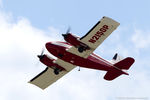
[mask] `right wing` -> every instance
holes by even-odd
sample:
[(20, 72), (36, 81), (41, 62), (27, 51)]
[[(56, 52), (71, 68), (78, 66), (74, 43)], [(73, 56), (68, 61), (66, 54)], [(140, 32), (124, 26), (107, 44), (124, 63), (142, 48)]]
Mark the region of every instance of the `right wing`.
[(60, 65), (65, 69), (67, 69), (62, 71), (57, 75), (54, 74), (54, 70), (53, 69), (48, 67), (43, 71), (35, 77), (28, 82), (37, 86), (42, 89), (44, 89), (48, 87), (50, 85), (55, 82), (69, 72), (74, 68), (75, 68), (75, 66), (64, 61), (60, 59), (57, 59), (55, 63), (58, 63), (56, 64)]

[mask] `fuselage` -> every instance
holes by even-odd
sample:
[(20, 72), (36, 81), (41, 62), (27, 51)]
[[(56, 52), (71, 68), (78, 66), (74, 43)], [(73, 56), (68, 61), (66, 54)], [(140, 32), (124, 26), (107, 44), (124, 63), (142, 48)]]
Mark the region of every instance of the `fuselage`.
[[(47, 44), (45, 45), (47, 49), (50, 53), (58, 58), (63, 60), (74, 65), (83, 67), (88, 68), (94, 69), (107, 71), (112, 69), (113, 67), (113, 65), (109, 62), (105, 60), (93, 53), (91, 54), (86, 58), (81, 57), (77, 55), (76, 55), (73, 53), (68, 52), (68, 49), (72, 47), (72, 45), (66, 42), (47, 42), (49, 43), (45, 43)], [(77, 51), (78, 53), (78, 50)]]

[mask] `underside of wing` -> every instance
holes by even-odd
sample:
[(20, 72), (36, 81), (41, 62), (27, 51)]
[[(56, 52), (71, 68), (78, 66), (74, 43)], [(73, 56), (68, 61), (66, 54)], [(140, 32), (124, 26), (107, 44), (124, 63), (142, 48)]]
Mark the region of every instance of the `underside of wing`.
[(119, 26), (119, 23), (110, 18), (106, 17), (104, 17), (99, 21), (98, 22), (85, 36), (84, 36), (80, 38), (80, 41), (85, 44), (89, 47), (90, 47), (90, 49), (83, 52), (82, 53), (78, 52), (78, 49), (74, 47), (71, 48), (67, 51), (73, 53), (81, 57), (87, 58), (103, 41)]
[(91, 49), (91, 50), (95, 50), (110, 34), (119, 26), (119, 23), (112, 19), (107, 17), (103, 17), (88, 33), (84, 36), (80, 38), (81, 42), (82, 42), (88, 45)]
[(29, 83), (33, 84), (42, 89), (48, 88), (47, 87), (55, 82), (69, 72), (74, 68), (75, 68), (75, 66), (61, 60), (62, 59), (57, 59), (55, 63), (59, 64), (59, 65), (65, 69), (67, 70), (62, 70), (58, 75), (54, 74), (54, 70), (52, 68), (48, 67), (46, 69), (36, 76), (31, 80), (30, 79)]
[(67, 73), (66, 71), (62, 71), (59, 75), (55, 75), (53, 71), (54, 70), (48, 67), (47, 68), (35, 77), (31, 80), (28, 82), (35, 85), (42, 89), (45, 89), (46, 88), (53, 83), (56, 82), (56, 81)]

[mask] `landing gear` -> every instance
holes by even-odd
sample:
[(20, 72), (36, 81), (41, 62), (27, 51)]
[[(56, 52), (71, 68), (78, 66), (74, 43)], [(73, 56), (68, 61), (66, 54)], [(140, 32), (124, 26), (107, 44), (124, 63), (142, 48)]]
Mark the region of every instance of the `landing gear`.
[(78, 70), (79, 72), (80, 70), (80, 66)]
[(58, 75), (61, 70), (57, 68), (55, 69), (54, 70), (54, 74), (57, 75)]
[(55, 66), (51, 66), (51, 68), (52, 68), (55, 75), (57, 75), (64, 69), (59, 68)]
[(84, 46), (83, 48), (82, 46), (78, 48), (78, 50), (81, 54), (84, 50)]
[(58, 75), (59, 73), (59, 71), (55, 69), (54, 72), (55, 75)]

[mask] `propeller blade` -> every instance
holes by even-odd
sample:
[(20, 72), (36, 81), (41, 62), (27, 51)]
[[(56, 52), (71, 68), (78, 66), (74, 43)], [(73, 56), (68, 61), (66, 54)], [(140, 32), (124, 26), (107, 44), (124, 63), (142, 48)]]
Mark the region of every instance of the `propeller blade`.
[(40, 55), (37, 55), (38, 58), (41, 59), (43, 58), (45, 49), (43, 48)]
[(44, 47), (41, 52), (41, 55), (43, 55), (45, 50)]
[(63, 34), (61, 35), (65, 38), (67, 38), (67, 36), (69, 33), (71, 29), (69, 26), (65, 34)]
[(66, 32), (67, 35), (70, 31), (71, 29), (69, 26)]

